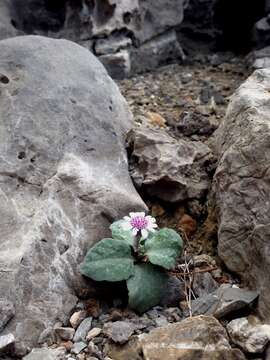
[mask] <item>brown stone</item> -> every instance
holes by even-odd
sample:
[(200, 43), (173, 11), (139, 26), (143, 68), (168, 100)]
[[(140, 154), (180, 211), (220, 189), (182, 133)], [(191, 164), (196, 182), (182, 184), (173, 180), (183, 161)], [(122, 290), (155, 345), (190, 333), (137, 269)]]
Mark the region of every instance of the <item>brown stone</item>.
[(181, 219), (179, 222), (179, 230), (183, 231), (188, 238), (189, 238), (196, 232), (197, 228), (197, 223), (190, 215), (186, 214), (181, 218)]
[(187, 319), (179, 323), (171, 324), (167, 326), (156, 329), (152, 331), (141, 339), (144, 358), (146, 360), (158, 360), (162, 359), (171, 360), (243, 360), (246, 359), (240, 350), (231, 349), (226, 331), (215, 318), (200, 316)]

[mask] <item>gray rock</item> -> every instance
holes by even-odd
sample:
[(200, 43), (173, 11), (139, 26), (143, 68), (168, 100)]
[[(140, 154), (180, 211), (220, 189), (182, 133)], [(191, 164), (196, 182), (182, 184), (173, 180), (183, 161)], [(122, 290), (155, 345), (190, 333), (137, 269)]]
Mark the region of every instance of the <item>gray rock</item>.
[(152, 360), (163, 359), (170, 360), (187, 359), (198, 360), (205, 359), (244, 360), (245, 358), (240, 350), (232, 349), (230, 346), (228, 337), (225, 330), (215, 318), (199, 316), (187, 319), (179, 323), (173, 324), (155, 329), (141, 339), (143, 353), (146, 360)]
[(166, 64), (174, 59), (179, 59), (184, 60), (185, 56), (183, 51), (178, 41), (176, 33), (173, 29), (169, 31), (164, 33), (145, 43), (137, 49), (131, 49), (131, 73), (138, 73), (151, 70), (160, 66)]
[(4, 335), (0, 336), (0, 355), (7, 354), (13, 352), (14, 347), (15, 343), (15, 338), (13, 334), (6, 334), (8, 335)]
[(219, 287), (218, 283), (214, 280), (210, 273), (205, 272), (207, 273), (198, 273), (194, 275), (193, 285), (192, 285), (194, 293), (197, 297), (202, 297), (207, 295), (216, 291)]
[(176, 127), (179, 132), (186, 136), (197, 135), (211, 135), (217, 127), (217, 123), (216, 125), (209, 116), (205, 116), (200, 113), (191, 111), (187, 111), (182, 113), (180, 120)]
[(122, 79), (129, 76), (131, 71), (130, 55), (128, 50), (122, 50), (116, 53), (100, 56), (99, 59), (103, 64), (106, 68), (108, 72), (113, 78), (118, 79)]
[(111, 322), (104, 325), (103, 332), (105, 334), (112, 340), (116, 343), (123, 344), (127, 342), (135, 330), (136, 329), (136, 325), (128, 321), (118, 321), (111, 323)]
[(71, 328), (63, 327), (56, 327), (54, 329), (56, 336), (63, 340), (68, 341), (68, 340), (72, 340), (75, 333), (75, 329)]
[(263, 353), (270, 339), (270, 325), (264, 325), (259, 322), (259, 320), (255, 321), (254, 322), (254, 318), (249, 319), (247, 318), (240, 318), (231, 321), (227, 326), (227, 330), (231, 340), (235, 345), (240, 347), (244, 351), (247, 353)]
[(261, 69), (270, 67), (270, 46), (268, 46), (261, 49), (253, 51), (246, 57), (247, 64), (248, 64), (250, 68), (255, 69)]
[(131, 175), (137, 187), (145, 191), (150, 195), (169, 202), (177, 202), (195, 198), (199, 199), (205, 196), (210, 186), (210, 178), (207, 172), (207, 167), (213, 160), (213, 156), (210, 149), (204, 144), (200, 142), (190, 142), (182, 139), (177, 140), (172, 137), (164, 130), (148, 128), (142, 125), (142, 126), (132, 131), (129, 139), (132, 151), (131, 162)]
[[(163, 0), (148, 0), (144, 1), (134, 0), (120, 0), (116, 1), (106, 0), (101, 2), (79, 0), (75, 2), (70, 0), (59, 3), (52, 8), (39, 0), (13, 0), (15, 20), (18, 27), (26, 32), (60, 38), (65, 38), (82, 44), (94, 41), (96, 45), (95, 50), (98, 55), (111, 55), (123, 48), (127, 49), (132, 45), (133, 50), (138, 56), (134, 64), (134, 72), (139, 59), (143, 60), (139, 67), (140, 71), (149, 66), (157, 66), (163, 57), (172, 59), (179, 56), (180, 47), (176, 38), (173, 43), (166, 35), (168, 30), (178, 27), (182, 21), (186, 0), (168, 0), (165, 7)], [(112, 73), (112, 63), (117, 62), (119, 66), (123, 59), (118, 53), (118, 57), (108, 57), (102, 60), (110, 73), (115, 74), (115, 69)], [(150, 43), (140, 50), (140, 46), (148, 42)], [(165, 49), (170, 50), (167, 54)]]
[(103, 39), (99, 39), (96, 41), (94, 49), (96, 54), (99, 56), (102, 55), (113, 54), (119, 51), (128, 47), (132, 44), (132, 42), (130, 38), (123, 35), (114, 35), (111, 37)]
[(87, 344), (81, 341), (82, 342), (75, 342), (71, 350), (71, 352), (77, 355), (78, 354), (84, 350), (87, 346)]
[(23, 357), (23, 360), (61, 360), (64, 358), (65, 350), (60, 348), (56, 349), (42, 348), (36, 348), (32, 350), (27, 356)]
[(83, 341), (86, 340), (86, 337), (88, 333), (92, 326), (92, 317), (88, 317), (82, 321), (78, 327), (75, 333), (73, 340), (75, 342)]
[(250, 291), (245, 289), (241, 289), (237, 287), (233, 287), (227, 284), (220, 286), (215, 292), (192, 301), (192, 309), (194, 315), (199, 315), (203, 314), (208, 315), (212, 315), (219, 319), (235, 313), (238, 311), (252, 306), (257, 298), (259, 294), (255, 291)]
[(15, 309), (14, 304), (10, 301), (4, 298), (0, 298), (0, 334), (8, 322), (12, 319), (15, 314)]
[(75, 290), (79, 292), (85, 283), (77, 268), (90, 246), (109, 234), (109, 224), (132, 210), (146, 208), (137, 194), (129, 177), (127, 159), (124, 145), (125, 135), (132, 125), (132, 117), (120, 92), (103, 67), (89, 51), (71, 42), (64, 40), (56, 40), (35, 36), (21, 37), (0, 41), (0, 133), (2, 137), (0, 143), (0, 205), (0, 267), (5, 275), (0, 278), (1, 292), (16, 306), (16, 315), (8, 324), (5, 331), (15, 333), (17, 355), (24, 355), (25, 349), (36, 343), (41, 332), (58, 321), (66, 324), (77, 301)]
[(12, 21), (12, 17), (13, 5), (12, 0), (1, 0), (0, 7), (0, 40), (8, 38), (17, 36), (20, 32), (13, 26)]
[(219, 217), (218, 248), (219, 255), (230, 270), (238, 274), (251, 288), (256, 289), (260, 292), (259, 305), (259, 310), (262, 316), (270, 321), (270, 305), (269, 301), (270, 275), (269, 239), (270, 233), (270, 203), (269, 199), (270, 183), (269, 162), (270, 140), (269, 115), (270, 106), (269, 101), (270, 69), (256, 70), (250, 78), (238, 89), (232, 97), (226, 116), (216, 133), (216, 149), (219, 157), (219, 161), (214, 180), (214, 190)]
[(69, 321), (72, 327), (76, 329), (80, 324), (87, 316), (87, 312), (84, 310), (79, 310), (81, 311), (76, 311), (76, 312), (72, 314)]
[(181, 280), (174, 276), (171, 276), (168, 280), (166, 287), (166, 290), (165, 290), (160, 303), (162, 307), (171, 307), (178, 306), (180, 301), (185, 300), (184, 284)]

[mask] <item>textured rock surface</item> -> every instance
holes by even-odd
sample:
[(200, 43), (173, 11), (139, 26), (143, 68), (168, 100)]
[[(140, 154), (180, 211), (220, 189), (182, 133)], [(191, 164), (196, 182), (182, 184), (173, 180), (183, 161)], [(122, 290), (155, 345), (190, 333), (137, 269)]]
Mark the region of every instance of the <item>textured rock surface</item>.
[(4, 298), (2, 300), (0, 297), (0, 332), (4, 329), (5, 325), (12, 319), (15, 314), (15, 308), (13, 302), (9, 301), (8, 300)]
[(263, 353), (270, 339), (270, 325), (264, 325), (260, 323), (258, 319), (251, 317), (250, 319), (246, 318), (241, 318), (233, 320), (227, 325), (227, 330), (232, 342), (236, 345), (243, 349), (246, 353)]
[[(38, 0), (14, 0), (15, 18), (19, 28), (26, 32), (57, 37), (61, 37), (75, 41), (83, 45), (98, 55), (106, 56), (103, 61), (112, 76), (120, 78), (126, 76), (135, 71), (142, 71), (148, 68), (152, 68), (169, 59), (181, 57), (182, 51), (175, 35), (169, 37), (166, 32), (182, 23), (186, 0), (167, 0), (166, 4), (161, 0), (104, 0), (98, 1), (86, 0), (72, 1), (74, 0), (60, 1), (56, 4), (50, 1), (45, 2)], [(119, 50), (133, 48), (132, 67), (127, 70), (126, 62)], [(130, 57), (128, 52), (126, 56)], [(139, 47), (144, 44), (143, 48)]]
[(123, 145), (125, 134), (130, 128), (132, 121), (127, 105), (113, 81), (109, 78), (103, 66), (85, 49), (67, 40), (55, 40), (34, 36), (27, 36), (0, 41), (0, 135), (0, 184), (0, 288), (7, 298), (15, 303), (16, 315), (9, 323), (5, 331), (14, 333), (17, 341), (17, 349), (24, 348), (36, 341), (40, 333), (54, 323), (56, 319), (65, 323), (76, 302), (73, 286), (80, 288), (81, 279), (77, 267), (89, 247), (107, 234), (108, 225), (115, 219), (120, 218), (130, 210), (144, 207), (133, 186), (128, 173), (126, 154)]
[(254, 291), (250, 291), (245, 289), (241, 289), (236, 287), (232, 287), (231, 285), (223, 284), (215, 291), (207, 295), (207, 294), (193, 301), (192, 302), (193, 315), (200, 315), (202, 314), (215, 316), (217, 319), (221, 318), (235, 314), (240, 310), (246, 309), (252, 306), (258, 297), (258, 293)]
[(22, 360), (59, 360), (63, 359), (64, 355), (64, 351), (60, 349), (38, 348), (34, 349), (26, 356), (22, 358), (24, 359)]
[(1, 0), (0, 7), (0, 40), (15, 36), (19, 33), (11, 23), (12, 19), (12, 13), (11, 0)]
[(270, 277), (269, 273), (270, 263), (270, 245), (269, 241), (270, 231), (270, 203), (269, 199), (270, 183), (270, 123), (269, 119), (270, 101), (269, 91), (270, 85), (270, 69), (256, 71), (236, 92), (232, 98), (228, 110), (227, 115), (216, 134), (216, 141), (219, 161), (215, 176), (215, 185), (216, 203), (219, 209), (219, 239), (218, 248), (219, 254), (230, 270), (240, 275), (251, 287), (260, 291), (259, 310), (266, 319), (270, 321), (270, 308), (269, 299)]
[(225, 330), (216, 319), (209, 317), (205, 317), (201, 316), (187, 319), (181, 322), (156, 329), (152, 331), (141, 340), (144, 357), (145, 360), (157, 360), (161, 359), (172, 360), (190, 360), (213, 359), (222, 360), (245, 359), (244, 355), (238, 350), (232, 349), (229, 344), (228, 337)]
[(213, 161), (213, 156), (209, 148), (201, 142), (190, 142), (182, 139), (177, 140), (172, 137), (165, 131), (151, 129), (143, 126), (131, 132), (130, 137), (131, 148), (133, 149), (131, 160), (131, 175), (137, 187), (158, 198), (166, 201), (173, 202), (181, 201), (191, 199), (199, 199), (205, 196), (208, 190), (210, 183), (210, 179), (206, 169)]

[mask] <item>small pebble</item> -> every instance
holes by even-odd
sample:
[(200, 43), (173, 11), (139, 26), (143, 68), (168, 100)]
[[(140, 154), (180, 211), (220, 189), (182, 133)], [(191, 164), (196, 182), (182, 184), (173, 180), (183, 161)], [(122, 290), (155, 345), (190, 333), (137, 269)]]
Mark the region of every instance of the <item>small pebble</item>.
[(86, 311), (82, 310), (75, 312), (71, 317), (70, 319), (70, 323), (72, 327), (76, 329), (80, 324), (87, 316), (87, 315)]
[(87, 347), (87, 344), (81, 341), (82, 342), (78, 342), (74, 343), (72, 350), (71, 348), (71, 353), (75, 354), (77, 355)]
[(86, 337), (86, 340), (89, 341), (93, 339), (93, 338), (98, 336), (103, 331), (99, 328), (94, 328), (92, 329), (88, 332), (88, 333)]
[(73, 340), (74, 342), (85, 341), (86, 339), (86, 337), (91, 328), (92, 324), (92, 317), (88, 317), (84, 319), (79, 326), (76, 331)]

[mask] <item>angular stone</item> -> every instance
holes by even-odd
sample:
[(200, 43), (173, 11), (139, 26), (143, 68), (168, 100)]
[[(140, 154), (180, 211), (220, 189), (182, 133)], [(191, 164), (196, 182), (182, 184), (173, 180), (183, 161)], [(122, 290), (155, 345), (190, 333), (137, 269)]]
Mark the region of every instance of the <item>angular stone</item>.
[(150, 195), (169, 202), (177, 202), (195, 198), (199, 199), (205, 196), (210, 186), (210, 178), (207, 172), (207, 168), (214, 160), (211, 151), (206, 145), (201, 142), (190, 142), (182, 139), (177, 140), (169, 135), (165, 130), (148, 128), (143, 125), (130, 133), (129, 141), (132, 152), (131, 159), (131, 175), (137, 187), (145, 191)]
[(98, 39), (95, 44), (95, 52), (98, 56), (103, 55), (112, 54), (117, 52), (120, 50), (124, 49), (130, 45), (132, 44), (132, 43), (131, 39), (127, 37), (122, 35), (119, 36), (114, 36), (104, 39)]
[(94, 328), (92, 329), (88, 332), (88, 333), (86, 337), (86, 340), (89, 341), (96, 337), (100, 335), (102, 331), (102, 329), (98, 328)]
[(13, 334), (6, 334), (8, 335), (4, 335), (0, 336), (0, 355), (7, 354), (13, 352), (15, 342), (15, 338)]
[(207, 273), (198, 273), (194, 275), (193, 286), (193, 290), (195, 295), (199, 298), (207, 295), (216, 291), (219, 287), (218, 283), (214, 280), (210, 273), (205, 272)]
[(145, 43), (138, 48), (131, 50), (131, 73), (138, 73), (148, 71), (168, 63), (173, 59), (179, 59), (184, 60), (185, 56), (183, 51), (178, 41), (176, 33), (174, 30), (172, 30), (158, 36), (151, 40)]
[(264, 325), (259, 322), (259, 320), (255, 321), (254, 322), (254, 318), (240, 318), (231, 321), (227, 326), (227, 330), (232, 342), (237, 346), (247, 353), (263, 353), (266, 347), (270, 340), (270, 325)]
[(62, 360), (64, 357), (65, 352), (64, 350), (60, 348), (56, 349), (42, 348), (35, 348), (37, 349), (33, 349), (27, 356), (23, 357), (23, 360)]
[(189, 136), (197, 134), (198, 135), (210, 135), (217, 129), (218, 125), (218, 124), (213, 122), (213, 121), (209, 116), (205, 116), (202, 114), (198, 112), (191, 111), (187, 111), (182, 114), (180, 119), (179, 122), (176, 127), (178, 131), (186, 136)]
[(125, 321), (118, 321), (111, 323), (107, 323), (104, 325), (103, 332), (106, 335), (112, 340), (116, 343), (123, 344), (127, 342), (135, 330), (136, 329), (136, 325), (132, 324), (131, 322)]
[(106, 68), (110, 76), (116, 79), (122, 79), (129, 76), (130, 74), (131, 69), (130, 56), (129, 52), (126, 50), (122, 50), (114, 54), (103, 55), (99, 57), (99, 59), (103, 64)]
[(72, 315), (69, 321), (70, 321), (71, 326), (76, 329), (80, 324), (87, 316), (87, 312), (83, 310), (81, 310), (72, 314)]
[(0, 267), (4, 275), (0, 277), (1, 292), (15, 305), (16, 314), (4, 330), (15, 334), (17, 355), (22, 356), (27, 348), (37, 343), (40, 333), (58, 321), (66, 324), (77, 302), (74, 289), (78, 291), (86, 282), (79, 273), (79, 265), (90, 246), (109, 234), (109, 224), (133, 210), (145, 209), (145, 205), (137, 194), (130, 179), (124, 142), (126, 134), (132, 126), (132, 117), (127, 105), (116, 86), (98, 60), (87, 50), (71, 42), (34, 36), (21, 36), (0, 42), (0, 148)]
[(77, 342), (86, 340), (86, 337), (88, 333), (92, 326), (92, 317), (88, 317), (81, 322), (76, 331), (73, 340), (75, 342)]
[(71, 328), (61, 327), (57, 327), (54, 329), (56, 336), (57, 336), (61, 338), (62, 340), (69, 341), (67, 340), (72, 340), (75, 333), (75, 329)]
[(126, 344), (122, 345), (117, 344), (113, 343), (107, 343), (105, 346), (106, 353), (108, 354), (111, 359), (116, 360), (143, 360), (143, 358), (141, 354), (142, 349), (141, 344), (138, 337), (133, 336)]
[(12, 319), (15, 314), (15, 308), (13, 303), (4, 298), (2, 300), (0, 297), (0, 334), (8, 322)]
[(204, 314), (207, 315), (212, 315), (219, 319), (235, 313), (238, 311), (252, 306), (259, 295), (257, 291), (251, 291), (244, 289), (233, 287), (230, 285), (224, 284), (218, 289), (214, 292), (206, 296), (202, 296), (202, 297), (192, 301), (192, 306), (193, 314), (196, 315)]
[(152, 330), (149, 334), (144, 336), (141, 340), (144, 357), (145, 360), (157, 360), (161, 359), (172, 360), (199, 360), (204, 359), (233, 360), (244, 360), (245, 358), (241, 351), (233, 349), (230, 346), (226, 332), (216, 319), (209, 317), (200, 316), (187, 319), (179, 323), (171, 324), (167, 326)]
[(88, 345), (84, 342), (82, 341), (80, 342), (75, 342), (71, 350), (72, 353), (77, 355), (84, 350), (87, 346)]
[(270, 163), (270, 135), (269, 116), (270, 106), (269, 101), (270, 69), (256, 70), (240, 87), (231, 98), (226, 117), (223, 121), (216, 133), (216, 148), (219, 158), (218, 166), (214, 178), (214, 190), (219, 217), (218, 246), (219, 255), (230, 270), (238, 274), (250, 288), (255, 289), (260, 292), (259, 303), (259, 311), (266, 320), (270, 320), (270, 305), (269, 300), (270, 278), (270, 259), (269, 255), (270, 251), (269, 241), (270, 233), (270, 203), (269, 199), (270, 185), (270, 173), (269, 169)]

